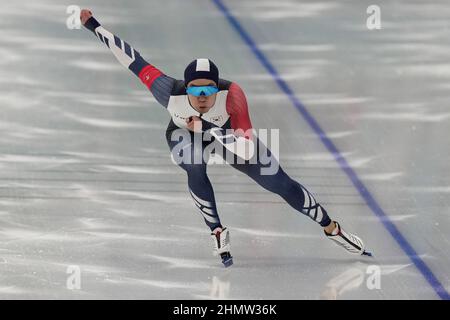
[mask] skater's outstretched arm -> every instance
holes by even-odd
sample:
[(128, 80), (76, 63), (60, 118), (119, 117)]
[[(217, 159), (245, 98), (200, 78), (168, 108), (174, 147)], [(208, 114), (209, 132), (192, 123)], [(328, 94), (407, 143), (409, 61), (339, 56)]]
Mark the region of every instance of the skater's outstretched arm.
[(80, 14), (80, 18), (83, 25), (97, 36), (99, 40), (107, 46), (122, 65), (132, 71), (147, 87), (152, 93), (158, 102), (164, 106), (167, 107), (173, 85), (176, 81), (175, 79), (166, 75), (142, 58), (139, 52), (129, 45), (129, 44), (107, 30), (95, 19), (90, 11), (86, 9), (83, 9)]

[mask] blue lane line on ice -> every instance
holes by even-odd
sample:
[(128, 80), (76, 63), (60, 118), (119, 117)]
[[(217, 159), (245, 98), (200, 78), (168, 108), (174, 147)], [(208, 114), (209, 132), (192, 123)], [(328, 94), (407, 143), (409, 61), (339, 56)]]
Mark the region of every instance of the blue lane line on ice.
[(415, 250), (397, 228), (377, 202), (351, 167), (341, 153), (318, 123), (296, 96), (285, 80), (281, 76), (269, 60), (258, 47), (252, 38), (224, 4), (222, 0), (212, 0), (229, 22), (242, 38), (262, 65), (266, 68), (282, 91), (286, 94), (292, 103), (317, 135), (328, 150), (334, 157), (340, 167), (346, 174), (365, 201), (368, 206), (379, 219), (384, 226), (417, 268), (441, 299), (450, 300), (450, 295), (423, 260), (419, 256)]

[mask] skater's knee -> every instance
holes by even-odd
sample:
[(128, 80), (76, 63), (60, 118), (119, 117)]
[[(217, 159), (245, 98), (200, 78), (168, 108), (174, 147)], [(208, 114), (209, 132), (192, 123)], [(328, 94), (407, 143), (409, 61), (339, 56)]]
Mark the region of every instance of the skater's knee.
[(274, 177), (269, 178), (271, 179), (264, 178), (266, 179), (257, 181), (259, 184), (261, 186), (267, 190), (273, 193), (277, 194), (282, 197), (285, 198), (289, 197), (291, 195), (295, 194), (296, 190), (296, 186), (290, 182), (286, 181), (283, 180), (285, 179), (278, 179)]
[(278, 183), (279, 183), (277, 190), (278, 194), (284, 197), (298, 197), (303, 195), (300, 184), (290, 178), (286, 178), (284, 179), (280, 179)]

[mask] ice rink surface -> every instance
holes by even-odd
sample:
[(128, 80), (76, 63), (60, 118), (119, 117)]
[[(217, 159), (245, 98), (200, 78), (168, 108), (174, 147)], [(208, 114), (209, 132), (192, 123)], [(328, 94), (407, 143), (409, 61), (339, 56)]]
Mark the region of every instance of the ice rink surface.
[[(0, 299), (372, 299), (438, 299), (447, 297), (450, 290), (450, 131), (449, 1), (380, 1), (382, 29), (370, 31), (366, 26), (368, 1), (167, 0), (116, 1), (94, 0), (77, 4), (90, 8), (103, 26), (132, 45), (147, 60), (172, 77), (182, 78), (184, 67), (196, 57), (209, 57), (219, 66), (221, 77), (239, 83), (246, 93), (254, 128), (280, 128), (280, 162), (285, 171), (308, 188), (342, 226), (360, 235), (375, 255), (374, 259), (352, 257), (325, 238), (320, 228), (306, 217), (297, 213), (277, 196), (269, 193), (226, 164), (208, 168), (222, 221), (230, 230), (235, 266), (226, 270), (212, 253), (209, 232), (188, 193), (185, 173), (172, 163), (163, 134), (170, 117), (134, 75), (119, 64), (107, 48), (87, 30), (68, 30), (66, 8), (74, 1), (1, 1), (0, 31)], [(326, 134), (320, 137), (269, 73), (231, 21), (237, 22)], [(322, 142), (331, 141), (345, 159), (355, 176), (367, 189), (365, 198)], [(71, 265), (81, 270), (81, 290), (66, 288)], [(381, 270), (381, 288), (370, 289), (372, 265)], [(380, 218), (366, 201), (368, 193), (387, 216)], [(225, 4), (234, 21), (216, 4)], [(398, 233), (388, 231), (393, 224)]]

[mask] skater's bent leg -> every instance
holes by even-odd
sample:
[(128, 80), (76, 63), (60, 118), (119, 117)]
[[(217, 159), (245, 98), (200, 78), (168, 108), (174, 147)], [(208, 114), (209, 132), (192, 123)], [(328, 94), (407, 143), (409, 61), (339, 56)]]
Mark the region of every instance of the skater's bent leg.
[(288, 176), (281, 167), (280, 167), (276, 175), (261, 175), (256, 167), (258, 165), (248, 165), (248, 167), (241, 171), (245, 173), (258, 183), (262, 187), (281, 196), (289, 205), (298, 211), (308, 216), (323, 227), (329, 226), (331, 222), (326, 210), (317, 202), (312, 194), (302, 185)]
[(273, 165), (272, 161), (277, 161), (276, 159), (266, 147), (258, 143), (258, 147), (263, 148), (270, 160), (271, 164), (260, 162), (260, 152), (256, 153), (258, 158), (255, 163), (247, 162), (244, 164), (235, 163), (230, 165), (249, 176), (265, 189), (279, 195), (292, 207), (303, 214), (308, 216), (324, 228), (334, 226), (328, 215), (327, 211), (318, 203), (310, 192), (302, 185), (288, 176), (277, 162), (278, 170), (272, 174), (262, 174), (262, 168)]
[(181, 167), (187, 171), (189, 191), (194, 201), (194, 203), (199, 210), (209, 228), (213, 231), (217, 228), (221, 228), (222, 226), (217, 211), (213, 188), (207, 174), (205, 165), (193, 164), (195, 165), (185, 165)]
[[(193, 199), (195, 205), (203, 217), (205, 222), (212, 232), (217, 228), (222, 228), (221, 222), (217, 212), (216, 203), (213, 189), (210, 181), (207, 175), (206, 162), (201, 157), (199, 161), (194, 161), (194, 156), (195, 152), (202, 152), (204, 147), (186, 142), (188, 143), (176, 146), (180, 141), (171, 141), (168, 136), (167, 142), (174, 158), (174, 152), (183, 155), (183, 151), (189, 150), (191, 157), (189, 157), (182, 162), (176, 163), (187, 172), (189, 191)], [(200, 150), (194, 150), (194, 148), (198, 148)]]

